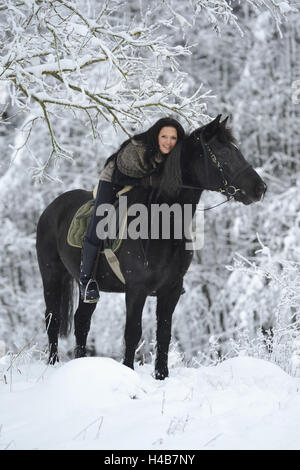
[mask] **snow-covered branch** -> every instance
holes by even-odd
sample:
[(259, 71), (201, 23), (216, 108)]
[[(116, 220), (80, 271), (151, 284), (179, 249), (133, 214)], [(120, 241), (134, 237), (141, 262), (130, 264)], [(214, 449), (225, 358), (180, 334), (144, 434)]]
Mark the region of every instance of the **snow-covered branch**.
[(290, 5), (290, 1), (260, 0), (245, 0), (244, 2), (227, 0), (191, 0), (188, 2), (182, 2), (179, 8), (177, 0), (160, 0), (167, 8), (180, 27), (186, 29), (194, 26), (197, 19), (200, 15), (204, 15), (215, 31), (220, 34), (223, 25), (229, 24), (238, 30), (241, 35), (244, 34), (243, 29), (239, 23), (238, 15), (236, 14), (236, 10), (241, 7), (241, 3), (248, 5), (251, 10), (258, 14), (264, 11), (269, 12), (281, 34), (280, 25), (286, 20), (289, 13), (298, 11), (294, 6)]
[[(125, 134), (130, 135), (130, 128), (140, 125), (159, 109), (164, 112), (177, 114), (189, 124), (198, 125), (205, 110), (204, 98), (208, 95), (197, 93), (192, 100), (182, 97), (183, 79), (186, 75), (179, 70), (177, 58), (191, 53), (187, 46), (170, 46), (167, 41), (167, 37), (160, 32), (159, 25), (151, 24), (148, 19), (138, 23), (122, 23), (119, 19), (121, 9), (125, 7), (117, 0), (109, 0), (86, 13), (85, 4), (79, 0), (52, 0), (38, 1), (30, 0), (16, 4), (13, 0), (6, 0), (0, 7), (0, 21), (3, 27), (0, 36), (0, 46), (2, 53), (0, 64), (0, 80), (10, 84), (11, 99), (19, 108), (43, 118), (49, 131), (52, 147), (51, 153), (46, 163), (47, 168), (54, 157), (71, 155), (68, 150), (64, 150), (55, 137), (51, 120), (59, 118), (61, 114), (60, 108), (71, 109), (76, 113), (83, 112), (94, 136), (101, 132), (101, 124), (105, 121), (121, 128)], [(162, 83), (161, 75), (166, 70), (170, 70), (170, 80), (166, 83)], [(118, 7), (118, 15), (114, 14)]]

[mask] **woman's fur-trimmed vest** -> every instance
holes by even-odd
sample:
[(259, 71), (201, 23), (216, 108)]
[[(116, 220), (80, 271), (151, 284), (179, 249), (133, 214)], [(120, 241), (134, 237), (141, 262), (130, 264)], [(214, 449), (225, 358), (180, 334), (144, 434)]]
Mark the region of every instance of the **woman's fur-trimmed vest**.
[(153, 173), (164, 158), (160, 152), (156, 155), (154, 161), (149, 164), (145, 161), (145, 154), (146, 148), (143, 142), (133, 139), (117, 154), (116, 158), (108, 162), (100, 174), (100, 180), (109, 181), (110, 183), (113, 179), (113, 175), (115, 170), (115, 164), (119, 172), (128, 177), (133, 178), (142, 178)]

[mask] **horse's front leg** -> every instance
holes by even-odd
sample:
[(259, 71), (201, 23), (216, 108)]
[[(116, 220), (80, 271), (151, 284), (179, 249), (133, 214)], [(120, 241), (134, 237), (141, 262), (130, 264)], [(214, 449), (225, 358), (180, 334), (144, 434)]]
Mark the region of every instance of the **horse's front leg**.
[(155, 379), (163, 380), (169, 375), (168, 366), (168, 354), (171, 337), (172, 316), (181, 294), (183, 281), (182, 279), (177, 282), (175, 286), (166, 287), (159, 292), (157, 298), (157, 309), (156, 313), (157, 319), (157, 335), (155, 369)]
[(141, 337), (142, 333), (142, 315), (143, 309), (147, 295), (137, 285), (133, 288), (129, 288), (126, 292), (126, 321), (124, 338), (125, 340), (125, 352), (123, 364), (133, 369), (134, 369), (134, 358), (136, 349)]
[(79, 295), (79, 304), (74, 317), (76, 345), (74, 353), (75, 358), (79, 358), (86, 357), (86, 345), (88, 333), (90, 328), (91, 318), (93, 313), (96, 308), (96, 303), (84, 303)]

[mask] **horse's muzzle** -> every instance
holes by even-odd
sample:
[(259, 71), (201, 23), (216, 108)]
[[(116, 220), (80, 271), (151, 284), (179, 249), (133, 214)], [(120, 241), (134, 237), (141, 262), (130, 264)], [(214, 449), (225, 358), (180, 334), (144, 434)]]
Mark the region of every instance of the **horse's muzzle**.
[(258, 200), (262, 200), (263, 199), (267, 189), (267, 185), (262, 181), (258, 183), (255, 189), (255, 192), (257, 196)]

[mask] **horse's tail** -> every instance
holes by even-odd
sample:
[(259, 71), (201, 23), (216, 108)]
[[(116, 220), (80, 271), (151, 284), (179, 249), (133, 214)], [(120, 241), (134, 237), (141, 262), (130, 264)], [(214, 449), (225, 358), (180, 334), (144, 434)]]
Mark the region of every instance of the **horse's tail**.
[(74, 295), (74, 281), (71, 275), (66, 271), (65, 275), (61, 278), (61, 291), (60, 310), (59, 314), (60, 320), (60, 324), (59, 335), (62, 337), (67, 337), (71, 331), (73, 319)]

